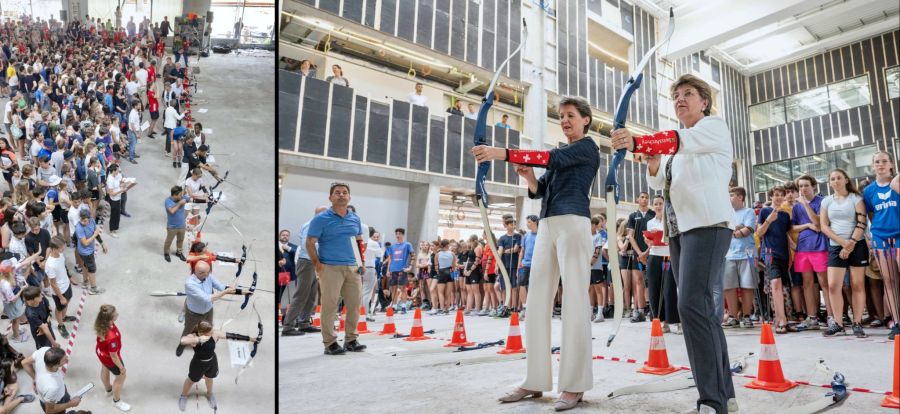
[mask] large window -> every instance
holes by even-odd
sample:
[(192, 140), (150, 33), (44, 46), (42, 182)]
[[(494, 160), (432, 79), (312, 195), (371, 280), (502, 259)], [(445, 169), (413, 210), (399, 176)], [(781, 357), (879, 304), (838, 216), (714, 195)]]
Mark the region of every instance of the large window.
[(836, 168), (844, 169), (852, 179), (866, 176), (872, 174), (871, 165), (872, 156), (877, 150), (875, 145), (864, 146), (799, 158), (758, 165), (754, 167), (754, 189), (759, 192), (764, 192), (777, 185), (781, 185), (788, 180), (795, 180), (801, 176), (807, 174), (813, 176), (818, 182), (827, 182), (830, 171)]
[(272, 42), (274, 32), (275, 16), (275, 7), (274, 0), (256, 0), (249, 2), (245, 0), (237, 2), (218, 0), (213, 0), (211, 4), (211, 10), (214, 14), (211, 34), (213, 38), (239, 39), (241, 44), (268, 44)]
[(785, 123), (785, 100), (779, 99), (756, 105), (750, 106), (749, 110), (751, 130), (755, 130), (764, 129), (773, 126)]
[(763, 129), (789, 122), (800, 120), (870, 104), (871, 100), (868, 76), (864, 75), (829, 85), (811, 89), (803, 92), (755, 105), (749, 107), (751, 130)]
[(886, 69), (886, 81), (889, 100), (900, 97), (900, 66), (894, 66), (894, 67)]

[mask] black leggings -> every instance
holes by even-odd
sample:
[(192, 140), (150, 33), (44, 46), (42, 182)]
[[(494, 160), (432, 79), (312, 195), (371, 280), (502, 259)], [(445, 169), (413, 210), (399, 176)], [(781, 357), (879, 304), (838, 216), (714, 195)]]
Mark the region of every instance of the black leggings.
[[(669, 324), (676, 323), (680, 323), (680, 320), (677, 308), (677, 287), (671, 267), (671, 265), (667, 258), (660, 256), (649, 255), (648, 260), (647, 273), (647, 281), (649, 289), (649, 299), (651, 310), (653, 317)], [(663, 305), (660, 310), (660, 297), (662, 293), (663, 299)], [(664, 264), (669, 268), (663, 273), (663, 267)]]
[(117, 231), (119, 227), (121, 211), (121, 200), (114, 200), (108, 199), (110, 206), (110, 210), (109, 229), (112, 233), (112, 231)]

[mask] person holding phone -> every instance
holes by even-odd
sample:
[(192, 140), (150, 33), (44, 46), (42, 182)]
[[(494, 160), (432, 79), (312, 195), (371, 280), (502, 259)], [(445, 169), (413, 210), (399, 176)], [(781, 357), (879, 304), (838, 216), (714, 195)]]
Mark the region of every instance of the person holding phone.
[[(121, 357), (121, 335), (115, 323), (119, 315), (114, 305), (105, 304), (100, 307), (99, 312), (95, 321), (94, 328), (97, 335), (95, 352), (101, 363), (101, 380), (107, 393), (112, 393), (113, 401), (113, 406), (124, 412), (130, 411), (130, 405), (121, 400), (121, 390), (126, 378), (126, 369)], [(110, 374), (115, 375), (115, 381), (110, 385)]]

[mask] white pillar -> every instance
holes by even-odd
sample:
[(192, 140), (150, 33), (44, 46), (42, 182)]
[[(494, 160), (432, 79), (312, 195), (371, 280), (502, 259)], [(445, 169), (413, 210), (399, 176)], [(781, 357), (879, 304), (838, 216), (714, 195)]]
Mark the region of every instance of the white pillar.
[[(523, 132), (525, 136), (531, 139), (531, 149), (543, 149), (545, 130), (547, 126), (547, 97), (546, 88), (551, 85), (545, 83), (546, 78), (545, 55), (547, 51), (547, 40), (545, 36), (548, 29), (552, 31), (554, 27), (552, 18), (543, 10), (531, 3), (523, 2), (522, 14), (528, 25), (528, 34), (527, 43), (523, 49), (522, 80), (530, 84), (529, 88), (524, 97), (524, 125)], [(524, 197), (522, 201), (522, 207), (519, 211), (519, 223), (524, 223), (525, 217), (532, 214), (539, 215), (540, 211), (540, 200), (534, 200)], [(543, 173), (543, 169), (536, 169), (535, 172), (538, 177)]]
[(440, 187), (432, 184), (418, 184), (414, 183), (409, 185), (409, 192), (407, 238), (412, 243), (416, 243), (420, 241), (432, 241), (436, 239), (438, 235), (439, 207), (440, 207)]

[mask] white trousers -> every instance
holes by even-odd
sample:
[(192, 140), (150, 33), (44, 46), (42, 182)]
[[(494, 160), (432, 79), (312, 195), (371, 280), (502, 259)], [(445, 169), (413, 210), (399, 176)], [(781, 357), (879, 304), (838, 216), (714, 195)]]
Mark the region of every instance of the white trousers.
[(374, 287), (377, 279), (374, 268), (367, 267), (365, 273), (362, 278), (362, 290), (360, 294), (360, 301), (359, 303), (365, 307), (366, 314), (370, 314), (370, 308), (369, 299), (371, 298)]
[(582, 392), (590, 390), (593, 385), (591, 351), (591, 333), (588, 289), (590, 278), (590, 261), (593, 250), (590, 223), (587, 217), (572, 215), (564, 215), (545, 218), (540, 221), (534, 249), (529, 286), (528, 305), (528, 317), (525, 323), (525, 346), (527, 354), (527, 369), (526, 376), (520, 387), (532, 391), (551, 391), (553, 387), (551, 367), (551, 320), (555, 294), (561, 277), (563, 286), (562, 335), (558, 388), (560, 392)]

